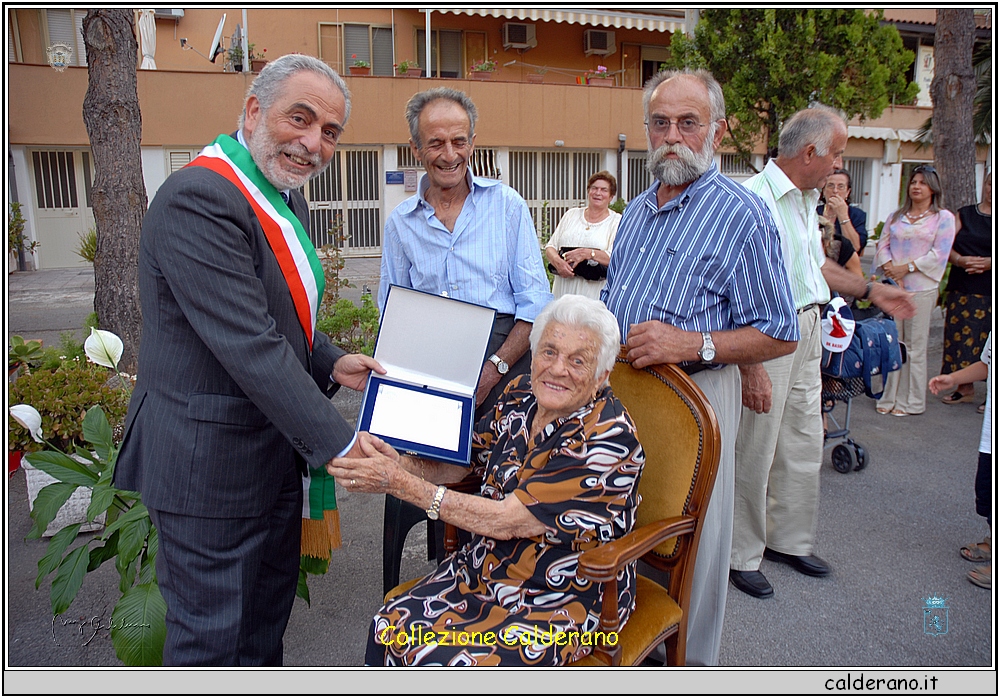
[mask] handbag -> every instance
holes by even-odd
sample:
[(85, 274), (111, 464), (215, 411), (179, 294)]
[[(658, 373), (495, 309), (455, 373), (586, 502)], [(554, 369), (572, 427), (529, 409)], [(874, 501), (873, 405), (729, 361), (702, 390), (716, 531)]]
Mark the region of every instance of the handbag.
[[(574, 275), (589, 281), (597, 281), (606, 279), (607, 275), (607, 266), (599, 263), (594, 259), (589, 259), (577, 264), (574, 269)], [(564, 257), (566, 253), (573, 250), (580, 249), (579, 247), (561, 247), (559, 250), (560, 257)], [(553, 273), (557, 272), (550, 262), (547, 268)]]

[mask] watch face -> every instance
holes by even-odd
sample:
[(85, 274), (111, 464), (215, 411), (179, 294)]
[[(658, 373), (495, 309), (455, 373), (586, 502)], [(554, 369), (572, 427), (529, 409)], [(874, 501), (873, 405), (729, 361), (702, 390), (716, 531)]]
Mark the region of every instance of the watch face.
[(704, 362), (711, 362), (714, 360), (716, 352), (713, 347), (704, 347), (700, 353), (701, 357)]
[(426, 514), (428, 519), (432, 520), (436, 520), (435, 521), (439, 519), (439, 513), (436, 511), (427, 511)]

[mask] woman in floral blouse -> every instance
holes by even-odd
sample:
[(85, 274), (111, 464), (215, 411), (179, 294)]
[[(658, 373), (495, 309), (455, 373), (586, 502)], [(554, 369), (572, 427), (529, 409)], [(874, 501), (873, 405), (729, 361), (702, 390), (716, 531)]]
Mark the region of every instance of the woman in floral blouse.
[[(621, 344), (615, 317), (598, 301), (571, 294), (550, 303), (536, 319), (531, 333), (532, 371), (511, 381), (493, 411), (474, 429), (472, 465), (483, 479), (479, 497), (438, 488), (436, 484), (459, 481), (469, 469), (398, 455), (389, 445), (366, 433), (358, 435), (367, 459), (335, 459), (328, 470), (349, 490), (388, 493), (439, 514), (441, 519), (472, 533), (473, 539), (407, 592), (391, 600), (377, 612), (368, 634), (367, 665), (541, 665), (558, 666), (588, 655), (599, 641), (602, 586), (576, 576), (579, 554), (627, 533), (635, 526), (639, 479), (645, 459), (631, 419), (606, 382)], [(624, 621), (634, 608), (635, 571), (632, 565), (618, 579), (618, 613)]]
[(942, 188), (935, 169), (928, 165), (919, 165), (911, 173), (903, 206), (891, 215), (877, 244), (872, 272), (880, 270), (907, 290), (913, 293), (917, 311), (913, 319), (896, 321), (900, 340), (907, 348), (907, 362), (900, 371), (889, 374), (883, 395), (876, 405), (878, 413), (899, 416), (923, 414), (926, 404), (927, 369), (926, 354), (931, 314), (938, 298), (938, 287), (945, 271), (955, 234), (955, 219), (953, 214), (943, 208)]

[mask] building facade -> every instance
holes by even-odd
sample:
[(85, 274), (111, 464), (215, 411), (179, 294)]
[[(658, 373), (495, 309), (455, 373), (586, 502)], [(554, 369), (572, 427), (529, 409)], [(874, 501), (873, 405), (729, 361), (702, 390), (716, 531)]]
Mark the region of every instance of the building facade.
[[(527, 199), (540, 233), (553, 229), (565, 209), (584, 202), (587, 176), (604, 168), (619, 177), (619, 196), (628, 200), (648, 186), (641, 86), (666, 57), (672, 34), (692, 27), (698, 12), (684, 9), (601, 10), (356, 8), (342, 9), (183, 8), (136, 12), (140, 36), (138, 88), (143, 124), (141, 149), (144, 180), (150, 201), (168, 174), (183, 166), (215, 135), (234, 131), (244, 95), (255, 75), (251, 62), (230, 49), (247, 41), (255, 57), (269, 58), (296, 51), (319, 57), (344, 75), (354, 98), (354, 109), (331, 168), (305, 187), (316, 245), (332, 243), (341, 228), (347, 255), (379, 255), (383, 225), (391, 209), (412, 194), (421, 171), (409, 150), (403, 107), (414, 92), (444, 84), (468, 92), (480, 111), (473, 171), (508, 182)], [(93, 167), (81, 109), (87, 86), (86, 56), (80, 31), (85, 9), (52, 8), (7, 9), (8, 77), (8, 196), (23, 203), (27, 236), (39, 242), (33, 265), (48, 268), (86, 264), (75, 253), (81, 235), (94, 225), (90, 201)], [(932, 109), (917, 105), (894, 105), (876, 120), (851, 125), (846, 161), (855, 179), (854, 197), (875, 225), (895, 209), (906, 168), (933, 160), (933, 149), (920, 150), (914, 136)], [(914, 30), (903, 36), (926, 63), (927, 19), (896, 10), (893, 20)], [(753, 173), (725, 151), (716, 156), (722, 171), (740, 181)], [(421, 66), (421, 77), (399, 77), (396, 68), (405, 61)], [(63, 71), (51, 68), (48, 49), (62, 44)], [(349, 75), (353, 62), (369, 62), (369, 75)], [(222, 51), (212, 63), (209, 59), (218, 33)], [(472, 69), (488, 61), (495, 69), (482, 74)], [(764, 166), (763, 149), (756, 156), (756, 167)], [(603, 65), (609, 77), (594, 75)]]

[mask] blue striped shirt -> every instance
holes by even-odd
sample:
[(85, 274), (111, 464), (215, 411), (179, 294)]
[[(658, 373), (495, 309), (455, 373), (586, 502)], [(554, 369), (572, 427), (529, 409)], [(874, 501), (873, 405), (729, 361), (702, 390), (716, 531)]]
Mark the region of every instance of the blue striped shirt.
[(773, 338), (786, 341), (799, 340), (798, 321), (789, 288), (775, 222), (761, 200), (742, 186), (721, 175), (714, 164), (675, 198), (658, 208), (656, 183), (629, 204), (620, 225), (601, 298), (617, 318), (624, 341), (631, 325), (655, 319), (688, 331), (718, 331), (750, 326)]
[(552, 297), (542, 261), (537, 235), (526, 203), (516, 191), (496, 180), (474, 177), (467, 173), (470, 190), (452, 233), (436, 218), (433, 206), (423, 198), (429, 184), (426, 175), (422, 178), (418, 193), (397, 206), (387, 220), (383, 245), (378, 305), (383, 310), (390, 283), (495, 308), (496, 312), (514, 315), (516, 319), (532, 322)]

